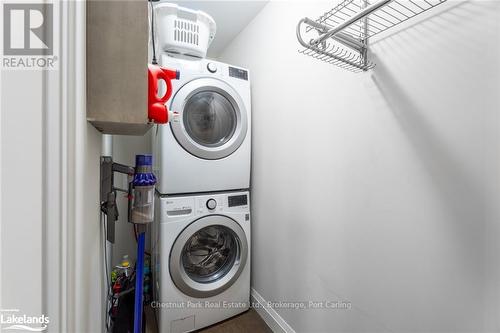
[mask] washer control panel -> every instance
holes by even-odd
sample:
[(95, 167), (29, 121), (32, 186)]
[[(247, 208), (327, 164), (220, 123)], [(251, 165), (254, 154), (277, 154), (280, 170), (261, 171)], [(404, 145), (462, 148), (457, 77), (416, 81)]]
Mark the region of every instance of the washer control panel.
[(166, 210), (168, 216), (187, 216), (192, 214), (194, 207), (194, 199), (187, 197), (182, 197), (178, 198), (170, 198), (166, 200)]
[(248, 198), (247, 194), (243, 194), (241, 195), (236, 195), (228, 196), (228, 207), (242, 206), (246, 206), (248, 203)]
[(184, 216), (191, 216), (211, 214), (224, 214), (224, 212), (248, 212), (249, 208), (249, 192), (240, 192), (207, 194), (209, 195), (187, 196), (169, 197), (162, 201), (163, 209), (165, 209), (168, 217), (173, 218), (178, 218)]
[(217, 201), (215, 199), (211, 198), (206, 201), (206, 207), (210, 210), (214, 210), (217, 206)]

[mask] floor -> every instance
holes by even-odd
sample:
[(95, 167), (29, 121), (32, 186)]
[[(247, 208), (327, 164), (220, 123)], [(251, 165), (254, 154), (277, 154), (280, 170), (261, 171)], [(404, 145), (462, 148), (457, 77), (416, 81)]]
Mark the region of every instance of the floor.
[[(199, 333), (268, 333), (272, 333), (272, 331), (254, 309), (250, 309), (250, 310), (222, 322), (197, 331)], [(150, 307), (146, 307), (146, 333), (156, 333), (158, 330), (154, 315)]]

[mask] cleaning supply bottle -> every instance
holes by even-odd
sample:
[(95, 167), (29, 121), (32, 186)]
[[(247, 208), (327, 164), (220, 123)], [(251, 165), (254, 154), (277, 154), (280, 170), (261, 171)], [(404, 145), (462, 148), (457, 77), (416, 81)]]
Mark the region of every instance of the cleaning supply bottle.
[[(148, 64), (148, 118), (155, 123), (164, 124), (169, 122), (174, 113), (168, 110), (166, 103), (173, 93), (171, 80), (178, 80), (180, 76), (179, 70), (172, 70), (153, 64)], [(166, 85), (166, 92), (160, 97), (158, 96), (159, 92), (159, 83), (162, 79)]]

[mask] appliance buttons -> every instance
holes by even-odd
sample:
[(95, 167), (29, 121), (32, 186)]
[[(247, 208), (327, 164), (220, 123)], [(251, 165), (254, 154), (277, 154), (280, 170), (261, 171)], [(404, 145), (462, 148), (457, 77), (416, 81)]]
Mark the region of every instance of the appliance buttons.
[(215, 199), (209, 199), (208, 201), (207, 199), (206, 205), (209, 210), (213, 210), (217, 207), (217, 203)]
[(207, 68), (209, 72), (214, 73), (217, 71), (217, 65), (214, 63), (210, 62), (207, 64)]

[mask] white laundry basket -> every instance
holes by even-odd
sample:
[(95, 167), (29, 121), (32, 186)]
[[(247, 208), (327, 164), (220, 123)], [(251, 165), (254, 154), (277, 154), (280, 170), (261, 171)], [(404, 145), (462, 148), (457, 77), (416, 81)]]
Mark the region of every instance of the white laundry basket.
[(183, 54), (204, 58), (205, 57), (209, 46), (215, 36), (216, 30), (216, 24), (213, 18), (209, 15), (201, 11), (188, 9), (171, 3), (161, 3), (155, 6), (157, 25), (157, 34), (160, 49), (164, 52)]

